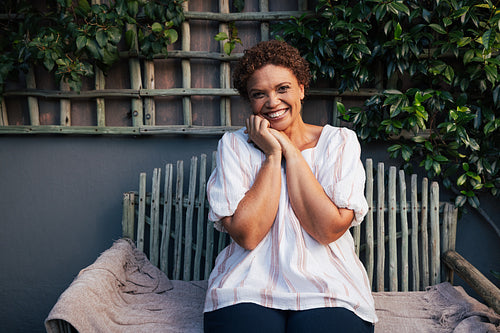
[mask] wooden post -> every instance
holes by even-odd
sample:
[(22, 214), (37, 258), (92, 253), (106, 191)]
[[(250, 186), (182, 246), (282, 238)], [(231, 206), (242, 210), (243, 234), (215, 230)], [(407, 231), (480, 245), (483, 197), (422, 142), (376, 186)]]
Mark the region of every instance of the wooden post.
[[(36, 126), (40, 125), (39, 116), (39, 108), (38, 101), (36, 97), (28, 96), (27, 101), (28, 99), (28, 106), (30, 118), (30, 125), (32, 125)], [(33, 66), (30, 66), (28, 72), (26, 76), (26, 84), (28, 89), (36, 89), (36, 80)]]
[[(71, 126), (71, 101), (68, 99), (61, 99), (60, 102), (60, 125), (63, 126)], [(70, 88), (68, 83), (62, 79), (60, 83), (60, 90), (63, 91), (70, 91)]]
[(400, 189), (400, 214), (401, 232), (402, 236), (401, 243), (401, 288), (400, 290), (405, 292), (409, 290), (409, 286), (408, 277), (409, 273), (408, 256), (408, 223), (407, 212), (406, 189), (406, 185), (405, 172), (402, 170), (399, 171)]
[[(144, 76), (145, 76), (144, 80), (146, 89), (155, 89), (155, 77), (154, 60), (144, 60)], [(145, 124), (153, 126), (155, 125), (155, 104), (154, 97), (144, 97), (145, 120)]]
[(378, 163), (377, 178), (377, 190), (378, 194), (377, 199), (377, 291), (384, 291), (384, 278), (385, 256), (385, 224), (384, 217), (385, 195), (384, 172), (384, 163)]
[(374, 260), (374, 249), (373, 220), (374, 213), (373, 198), (373, 163), (372, 159), (367, 159), (365, 167), (366, 169), (366, 188), (365, 192), (368, 205), (369, 209), (365, 219), (365, 235), (366, 241), (365, 256), (366, 268), (370, 284), (370, 288), (372, 288), (373, 282)]
[[(97, 122), (97, 126), (101, 127), (105, 127), (105, 103), (104, 98), (98, 97), (100, 98), (96, 98), (96, 106)], [(95, 79), (95, 90), (105, 90), (105, 77), (103, 71), (98, 67), (94, 65)], [(92, 0), (92, 5), (101, 3), (101, 0)]]
[(0, 126), (8, 126), (8, 119), (6, 106), (5, 99), (3, 96), (0, 96)]
[[(182, 80), (182, 84), (183, 88), (187, 89), (191, 88), (191, 68), (189, 59), (182, 59), (181, 63), (183, 79)], [(182, 39), (181, 43), (182, 51), (190, 51), (190, 28), (189, 23), (187, 20), (181, 23), (181, 29)], [(192, 126), (192, 112), (191, 99), (188, 95), (182, 98), (183, 104), (183, 111), (184, 125)], [(188, 12), (188, 1), (184, 1), (182, 5), (184, 12)]]
[(433, 285), (437, 284), (441, 282), (440, 273), (440, 238), (439, 227), (440, 229), (439, 220), (439, 187), (437, 182), (432, 182), (431, 186), (430, 205), (430, 212), (431, 232), (430, 236), (431, 244), (431, 279), (430, 283)]
[[(207, 182), (206, 173), (206, 155), (201, 153), (200, 160), (198, 199), (196, 203), (198, 207), (197, 217), (196, 236), (196, 242), (194, 264), (193, 276), (193, 280), (201, 280), (201, 260), (203, 253), (203, 231), (207, 222), (204, 218), (205, 214), (206, 182)], [(208, 275), (203, 277), (207, 279)]]
[(411, 240), (412, 268), (412, 290), (417, 292), (420, 288), (420, 266), (418, 238), (419, 230), (418, 210), (419, 210), (418, 198), (417, 187), (418, 187), (416, 174), (412, 174), (411, 179), (411, 211), (412, 223)]
[(174, 262), (173, 279), (177, 280), (180, 279), (182, 270), (181, 266), (182, 254), (182, 238), (183, 212), (183, 188), (184, 172), (183, 161), (179, 160), (177, 163), (177, 178), (176, 185), (175, 208), (175, 225), (174, 248)]
[(195, 196), (197, 177), (197, 162), (198, 160), (196, 156), (191, 157), (190, 172), (188, 191), (187, 204), (184, 227), (185, 227), (184, 238), (185, 243), (184, 246), (183, 278), (183, 280), (190, 280), (191, 276), (192, 257), (193, 237), (193, 221), (195, 200)]
[[(231, 102), (230, 97), (220, 97), (220, 117), (222, 126), (231, 126), (231, 116), (230, 112)], [(229, 62), (223, 61), (220, 64), (220, 87), (223, 89), (230, 89), (230, 66)], [(229, 0), (219, 0), (219, 6), (220, 12), (226, 14), (230, 12), (229, 7)], [(227, 23), (219, 23), (219, 31), (224, 32), (229, 35), (229, 28)], [(221, 53), (224, 53), (224, 41), (220, 41), (219, 46), (221, 50)]]
[(138, 217), (137, 236), (136, 243), (137, 249), (144, 252), (144, 243), (145, 221), (146, 195), (146, 173), (140, 173), (139, 186), (139, 198)]
[[(269, 23), (267, 22), (261, 22), (260, 26), (261, 34), (261, 41), (268, 41), (269, 39)], [(269, 10), (269, 5), (268, 0), (259, 0), (259, 6), (260, 12), (268, 12)]]
[(163, 230), (162, 233), (161, 249), (160, 258), (160, 268), (168, 277), (168, 266), (169, 258), (168, 258), (171, 233), (172, 222), (173, 190), (173, 164), (166, 164), (165, 169), (164, 194), (164, 207), (162, 223)]
[[(133, 24), (128, 24), (127, 22), (126, 27), (127, 31), (130, 30), (134, 31), (135, 36), (136, 36), (131, 49), (131, 56), (129, 60), (129, 64), (130, 78), (131, 89), (139, 90), (142, 89), (142, 81), (141, 74), (140, 61), (138, 57), (138, 51), (137, 26)], [(131, 104), (132, 122), (133, 126), (136, 127), (142, 126), (144, 124), (143, 119), (143, 107), (141, 98), (132, 98)]]
[(389, 170), (389, 185), (388, 192), (389, 201), (388, 218), (389, 240), (389, 276), (390, 284), (389, 282), (390, 291), (398, 291), (398, 272), (397, 261), (398, 263), (397, 254), (397, 246), (396, 223), (397, 214), (396, 199), (396, 167), (391, 166)]
[(160, 240), (159, 242), (160, 234), (159, 222), (160, 202), (160, 198), (161, 168), (154, 168), (153, 172), (152, 181), (151, 203), (150, 208), (150, 235), (149, 254), (150, 260), (153, 265), (158, 266), (159, 264), (159, 248)]
[[(102, 127), (106, 126), (105, 117), (105, 103), (104, 98), (100, 97), (99, 96), (96, 100), (97, 125), (97, 126)], [(98, 90), (104, 90), (105, 88), (105, 77), (103, 72), (96, 65), (95, 70), (95, 89)]]
[(421, 237), (422, 249), (420, 253), (422, 254), (422, 290), (429, 286), (429, 254), (428, 231), (427, 227), (428, 223), (428, 180), (425, 176), (422, 180), (422, 185), (421, 194), (422, 198), (421, 209)]

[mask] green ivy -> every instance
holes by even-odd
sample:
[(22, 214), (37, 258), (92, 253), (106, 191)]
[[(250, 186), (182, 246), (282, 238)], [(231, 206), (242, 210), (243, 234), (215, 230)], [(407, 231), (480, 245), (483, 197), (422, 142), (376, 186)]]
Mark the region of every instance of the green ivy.
[(344, 121), (350, 122), (362, 141), (385, 140), (392, 143), (388, 150), (392, 157), (402, 157), (405, 169), (420, 167), (426, 170), (430, 178), (442, 180), (443, 184), (457, 192), (455, 203), (459, 207), (467, 203), (478, 208), (480, 193), (487, 192), (496, 197), (500, 196), (500, 115), (500, 13), (499, 2), (471, 0), (425, 1), (405, 1), (399, 0), (379, 1), (367, 0), (354, 2), (345, 0), (335, 1), (319, 0), (313, 16), (304, 16), (274, 25), (274, 33), (297, 47), (311, 64), (313, 75), (316, 80), (322, 78), (336, 82), (341, 92), (382, 85), (389, 88), (365, 101), (362, 107), (345, 108), (340, 102), (338, 107)]
[[(8, 20), (1, 22), (0, 29), (0, 93), (3, 92), (5, 82), (9, 76), (14, 76), (21, 71), (26, 72), (31, 65), (43, 65), (47, 71), (54, 73), (57, 81), (65, 80), (73, 90), (80, 91), (83, 77), (90, 77), (94, 75), (93, 69), (95, 65), (106, 73), (120, 58), (120, 45), (126, 23), (137, 26), (137, 37), (128, 31), (125, 34), (128, 47), (137, 46), (140, 56), (151, 58), (158, 53), (167, 56), (167, 45), (174, 43), (178, 37), (176, 28), (185, 20), (181, 5), (184, 0), (158, 0), (154, 1), (138, 0), (116, 0), (103, 4), (90, 5), (89, 0), (59, 0), (49, 5), (42, 11), (38, 11), (31, 6), (31, 2), (26, 0), (20, 1), (8, 0), (3, 3), (3, 13), (16, 13)], [(136, 37), (140, 45), (134, 45)]]

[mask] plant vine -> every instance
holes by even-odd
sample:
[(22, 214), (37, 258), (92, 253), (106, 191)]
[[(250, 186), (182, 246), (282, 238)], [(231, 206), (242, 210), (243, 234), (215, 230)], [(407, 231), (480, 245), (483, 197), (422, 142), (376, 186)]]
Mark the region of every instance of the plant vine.
[[(88, 0), (59, 0), (40, 10), (33, 7), (31, 2), (26, 0), (20, 1), (8, 0), (3, 3), (3, 13), (8, 13), (9, 17), (0, 23), (0, 94), (3, 90), (5, 82), (9, 76), (16, 76), (20, 72), (27, 72), (31, 65), (41, 65), (50, 72), (54, 72), (57, 81), (65, 80), (73, 90), (80, 91), (83, 77), (93, 77), (95, 65), (106, 73), (120, 58), (120, 43), (123, 38), (123, 31), (127, 24), (135, 25), (138, 31), (127, 29), (125, 37), (128, 48), (137, 47), (139, 56), (150, 58), (159, 54), (167, 56), (167, 45), (175, 43), (178, 37), (176, 29), (185, 20), (181, 4), (185, 0), (159, 0), (155, 1), (135, 0), (113, 0), (105, 4), (90, 4)], [(134, 44), (137, 39), (138, 45)]]
[(285, 40), (297, 47), (311, 64), (314, 79), (326, 78), (336, 83), (342, 92), (383, 85), (387, 89), (366, 100), (362, 107), (345, 108), (342, 104), (337, 104), (343, 120), (351, 123), (362, 141), (383, 140), (392, 142), (388, 150), (392, 157), (402, 157), (406, 170), (421, 166), (432, 179), (441, 179), (444, 185), (456, 191), (455, 205), (460, 207), (467, 203), (478, 208), (480, 193), (488, 192), (495, 197), (500, 196), (500, 114), (500, 1), (481, 0), (409, 1), (397, 0), (381, 1), (365, 0), (354, 2), (346, 0), (337, 1), (319, 0), (313, 16), (303, 16), (275, 24), (273, 31), (277, 37)]

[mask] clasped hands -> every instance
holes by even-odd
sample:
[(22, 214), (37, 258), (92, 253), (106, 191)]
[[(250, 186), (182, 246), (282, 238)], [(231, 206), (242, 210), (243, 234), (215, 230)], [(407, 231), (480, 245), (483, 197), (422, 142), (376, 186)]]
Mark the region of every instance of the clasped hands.
[(246, 121), (246, 128), (245, 133), (249, 135), (248, 142), (253, 144), (267, 156), (282, 156), (285, 158), (293, 152), (297, 152), (298, 149), (286, 134), (270, 127), (270, 124), (268, 120), (259, 115), (251, 115)]

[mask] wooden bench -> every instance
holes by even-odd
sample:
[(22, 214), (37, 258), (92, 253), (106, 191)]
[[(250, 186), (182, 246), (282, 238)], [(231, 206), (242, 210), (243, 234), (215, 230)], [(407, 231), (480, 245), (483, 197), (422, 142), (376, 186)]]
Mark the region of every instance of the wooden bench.
[[(367, 159), (365, 164), (366, 174), (366, 196), (370, 210), (361, 225), (350, 229), (353, 234), (357, 253), (365, 264), (373, 291), (411, 291), (424, 290), (427, 286), (451, 280), (451, 272), (441, 265), (440, 256), (447, 251), (455, 249), (457, 211), (451, 203), (439, 201), (439, 186), (437, 182), (430, 183), (426, 177), (419, 180), (415, 174), (407, 178), (404, 171), (389, 166), (387, 177), (384, 163), (378, 163), (375, 171), (372, 159)], [(207, 156), (203, 154), (199, 157), (192, 157), (187, 178), (184, 174), (184, 161), (178, 161), (174, 171), (174, 165), (168, 163), (164, 169), (155, 168), (150, 181), (145, 173), (141, 173), (139, 179), (139, 191), (125, 192), (123, 200), (123, 236), (133, 239), (139, 249), (147, 254), (151, 262), (165, 272), (169, 278), (177, 280), (202, 280), (208, 278), (216, 256), (229, 242), (227, 234), (216, 231), (207, 219), (208, 204), (205, 195), (206, 181), (215, 165), (207, 166)]]
[[(383, 291), (398, 292), (402, 295), (409, 295), (404, 291), (420, 291), (444, 281), (452, 282), (454, 271), (464, 279), (484, 300), (494, 310), (500, 314), (500, 290), (483, 275), (455, 251), (457, 211), (451, 203), (439, 202), (439, 185), (424, 178), (419, 180), (417, 175), (406, 177), (405, 173), (391, 166), (386, 174), (384, 163), (378, 163), (375, 171), (372, 159), (367, 159), (365, 164), (366, 174), (366, 196), (369, 206), (369, 212), (361, 225), (350, 229), (354, 238), (356, 251), (365, 265), (373, 291), (375, 297), (384, 297)], [(139, 190), (123, 193), (123, 236), (132, 240), (140, 251), (148, 256), (150, 262), (166, 273), (167, 277), (179, 286), (178, 291), (195, 288), (200, 293), (199, 287), (208, 279), (216, 256), (230, 241), (228, 235), (215, 230), (212, 223), (207, 220), (208, 206), (205, 194), (207, 180), (215, 165), (207, 166), (207, 156), (203, 154), (199, 157), (191, 157), (188, 177), (184, 176), (184, 161), (178, 161), (174, 171), (174, 165), (168, 163), (164, 169), (155, 168), (148, 183), (146, 172), (139, 175)], [(65, 305), (55, 306), (45, 324), (50, 332), (77, 332), (66, 319), (75, 315), (72, 309), (80, 309), (77, 303), (81, 302), (80, 293), (67, 309), (69, 296), (76, 294), (64, 292), (58, 301)], [(201, 308), (193, 313), (197, 319), (194, 325), (200, 325)], [(198, 309), (202, 305), (203, 293), (195, 300)], [(76, 284), (74, 288), (81, 289), (82, 284)], [(98, 286), (102, 281), (93, 280)], [(403, 303), (416, 301), (407, 299)], [(178, 300), (182, 304), (190, 301)], [(407, 179), (410, 185), (407, 192)], [(84, 295), (90, 292), (85, 288)], [(113, 286), (118, 282), (113, 279)], [(405, 310), (403, 317), (407, 319)]]

